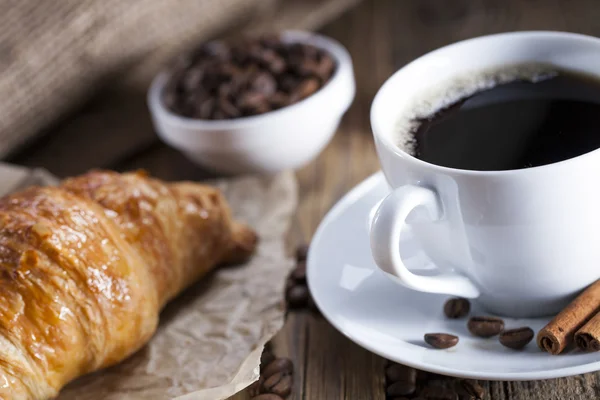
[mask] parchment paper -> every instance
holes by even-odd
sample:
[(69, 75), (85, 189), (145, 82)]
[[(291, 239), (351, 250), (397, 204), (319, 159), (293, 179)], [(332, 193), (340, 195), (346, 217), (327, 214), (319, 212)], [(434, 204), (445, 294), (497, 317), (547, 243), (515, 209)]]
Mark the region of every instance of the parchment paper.
[[(264, 344), (282, 327), (284, 316), (283, 290), (285, 278), (293, 266), (293, 260), (285, 255), (284, 238), (297, 201), (296, 180), (290, 171), (268, 178), (249, 177), (216, 182), (228, 199), (236, 217), (249, 223), (260, 235), (261, 240), (257, 253), (247, 265), (220, 269), (185, 292), (163, 311), (158, 331), (147, 346), (130, 358), (117, 366), (82, 378), (74, 382), (62, 391), (58, 400), (131, 400), (145, 399), (214, 400), (226, 399), (246, 387), (258, 378), (260, 357)], [(31, 185), (55, 184), (58, 180), (44, 170), (32, 170), (0, 163), (0, 195)]]

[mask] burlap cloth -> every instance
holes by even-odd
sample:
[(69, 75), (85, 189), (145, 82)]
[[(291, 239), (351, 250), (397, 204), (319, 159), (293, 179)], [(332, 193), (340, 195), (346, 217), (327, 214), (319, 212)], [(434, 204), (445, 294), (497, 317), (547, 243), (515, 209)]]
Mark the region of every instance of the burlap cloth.
[(82, 105), (91, 95), (111, 81), (145, 90), (152, 76), (174, 55), (198, 42), (231, 32), (268, 30), (287, 28), (314, 29), (359, 0), (80, 0), (5, 0), (0, 3), (0, 134), (0, 158), (20, 146), (68, 112)]

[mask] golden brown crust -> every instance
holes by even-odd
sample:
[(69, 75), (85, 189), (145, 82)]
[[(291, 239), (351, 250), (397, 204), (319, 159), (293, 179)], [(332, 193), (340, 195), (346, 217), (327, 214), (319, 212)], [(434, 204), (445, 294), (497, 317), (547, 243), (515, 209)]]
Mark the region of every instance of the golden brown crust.
[(121, 174), (112, 172), (94, 171), (83, 176), (66, 180), (60, 187), (34, 188), (0, 199), (0, 377), (0, 398), (47, 399), (56, 395), (62, 386), (78, 376), (119, 362), (145, 344), (156, 330), (160, 308), (181, 290), (220, 263), (245, 260), (256, 247), (256, 236), (249, 228), (234, 222), (221, 194), (212, 187), (190, 183), (166, 184), (139, 173)]

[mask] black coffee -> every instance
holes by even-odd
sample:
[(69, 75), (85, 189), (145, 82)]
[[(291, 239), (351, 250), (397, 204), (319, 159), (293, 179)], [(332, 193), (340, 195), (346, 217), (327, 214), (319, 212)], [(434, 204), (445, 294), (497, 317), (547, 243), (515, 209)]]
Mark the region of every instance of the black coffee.
[(417, 119), (413, 134), (412, 151), (417, 158), (437, 165), (468, 170), (508, 170), (539, 166), (569, 159), (600, 148), (600, 79), (564, 71), (556, 71), (535, 81), (515, 80), (481, 91), (454, 103), (429, 117)]

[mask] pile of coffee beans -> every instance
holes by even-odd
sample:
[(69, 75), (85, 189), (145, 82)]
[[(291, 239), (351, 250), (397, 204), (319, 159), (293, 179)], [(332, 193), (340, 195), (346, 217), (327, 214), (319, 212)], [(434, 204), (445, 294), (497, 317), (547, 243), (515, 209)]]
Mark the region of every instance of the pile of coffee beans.
[(309, 309), (316, 312), (317, 310), (307, 285), (306, 278), (306, 261), (308, 250), (308, 245), (300, 245), (296, 251), (296, 265), (294, 269), (287, 278), (285, 293), (286, 301), (288, 310), (304, 310)]
[(206, 44), (175, 62), (170, 78), (162, 94), (163, 103), (170, 111), (181, 116), (206, 120), (231, 119), (261, 114), (293, 104), (313, 94), (326, 84), (335, 72), (336, 64), (332, 56), (320, 48), (300, 43), (286, 43), (276, 35), (240, 39), (234, 42), (213, 41)]
[(476, 381), (451, 378), (418, 370), (407, 366), (391, 362), (389, 362), (386, 367), (385, 373), (386, 381), (386, 398), (389, 400), (460, 400), (483, 400), (487, 391)]
[(271, 344), (268, 342), (261, 356), (260, 375), (259, 379), (247, 388), (248, 392), (252, 400), (283, 400), (291, 394), (293, 383), (293, 364), (291, 360), (287, 358), (277, 358), (273, 353)]
[[(475, 336), (483, 338), (490, 338), (499, 335), (499, 341), (503, 346), (516, 350), (521, 350), (532, 340), (535, 334), (531, 328), (527, 327), (523, 327), (506, 330), (504, 321), (500, 318), (488, 316), (473, 316), (468, 320), (467, 327), (470, 333)], [(450, 298), (444, 305), (444, 314), (451, 319), (456, 319), (466, 317), (470, 311), (470, 303), (467, 299), (461, 298)], [(424, 341), (432, 347), (438, 349), (446, 349), (455, 346), (459, 340), (457, 336), (446, 333), (428, 333), (424, 335)]]

